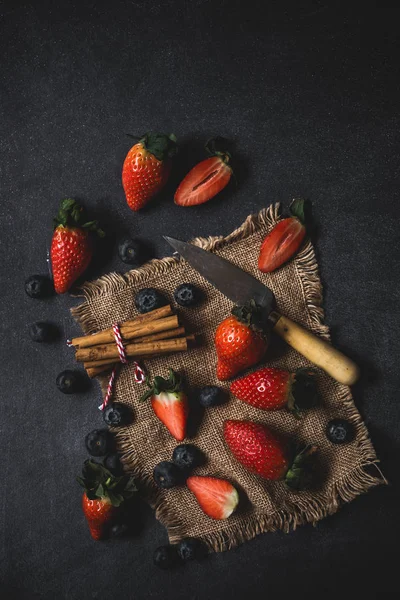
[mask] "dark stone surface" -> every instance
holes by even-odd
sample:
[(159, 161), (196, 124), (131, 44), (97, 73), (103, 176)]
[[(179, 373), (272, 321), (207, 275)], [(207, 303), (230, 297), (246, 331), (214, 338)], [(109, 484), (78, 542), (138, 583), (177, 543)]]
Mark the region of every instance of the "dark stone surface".
[[(4, 2), (2, 10), (1, 60), (3, 107), (0, 129), (2, 188), (0, 209), (1, 287), (0, 320), (2, 348), (1, 491), (0, 521), (1, 593), (5, 599), (197, 599), (288, 597), (290, 591), (300, 597), (345, 597), (353, 583), (358, 597), (377, 598), (395, 578), (388, 561), (397, 535), (399, 434), (398, 364), (399, 332), (398, 156), (399, 100), (395, 15), (366, 3), (356, 10), (351, 3), (304, 2), (299, 4), (227, 1), (149, 2)], [(61, 342), (40, 346), (29, 341), (28, 325), (36, 320), (52, 320), (67, 335), (79, 332), (67, 310), (78, 300), (65, 296), (37, 302), (24, 295), (24, 281), (30, 274), (47, 271), (46, 254), (51, 236), (51, 223), (61, 198), (70, 196), (82, 201), (120, 237), (125, 233), (145, 239), (158, 257), (170, 252), (161, 234), (179, 237), (228, 233), (250, 213), (278, 199), (286, 205), (293, 196), (305, 196), (313, 201), (318, 255), (325, 292), (326, 313), (335, 344), (359, 362), (364, 375), (353, 391), (357, 404), (367, 423), (391, 487), (380, 487), (348, 505), (316, 527), (306, 526), (289, 535), (268, 533), (232, 551), (172, 573), (159, 572), (152, 564), (153, 549), (166, 541), (166, 533), (147, 507), (138, 505), (138, 532), (133, 539), (94, 544), (90, 539), (80, 507), (80, 491), (74, 479), (86, 455), (83, 440), (89, 430), (102, 426), (97, 385), (81, 396), (65, 397), (54, 386), (58, 372), (75, 366), (71, 351)], [(127, 209), (120, 183), (121, 164), (131, 143), (124, 133), (140, 133), (150, 129), (176, 133), (182, 145), (181, 154), (168, 188), (147, 210), (135, 215)], [(209, 204), (190, 210), (174, 206), (171, 198), (176, 182), (202, 154), (202, 144), (212, 133), (235, 139), (239, 182)], [(110, 243), (91, 270), (91, 278), (111, 270), (127, 270)]]

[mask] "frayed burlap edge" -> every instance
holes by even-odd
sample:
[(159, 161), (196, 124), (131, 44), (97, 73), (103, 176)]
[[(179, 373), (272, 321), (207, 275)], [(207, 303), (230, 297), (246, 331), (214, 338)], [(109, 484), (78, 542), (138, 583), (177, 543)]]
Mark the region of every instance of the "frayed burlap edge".
[[(297, 504), (269, 515), (258, 515), (249, 517), (245, 526), (240, 528), (227, 526), (224, 531), (203, 533), (202, 538), (213, 551), (223, 551), (234, 547), (262, 533), (279, 530), (287, 532), (306, 522), (315, 523), (327, 516), (335, 513), (341, 504), (352, 500), (373, 487), (387, 482), (377, 465), (378, 461), (366, 428), (354, 404), (350, 389), (341, 385), (340, 397), (347, 410), (347, 415), (357, 429), (359, 443), (360, 465), (330, 487), (328, 498), (326, 493), (315, 493), (311, 500), (308, 496), (302, 504), (299, 496)], [(84, 332), (88, 334), (98, 331), (98, 326), (90, 306), (90, 299), (110, 293), (116, 293), (128, 284), (145, 284), (147, 280), (158, 274), (166, 274), (181, 259), (166, 257), (162, 259), (154, 259), (142, 267), (124, 274), (113, 273), (106, 275), (95, 281), (86, 283), (82, 288), (83, 303), (70, 310), (73, 316), (81, 326)], [(133, 473), (138, 479), (145, 498), (155, 510), (156, 517), (168, 530), (169, 538), (172, 543), (179, 541), (184, 534), (180, 524), (175, 521), (151, 477), (144, 470), (135, 457), (130, 444), (129, 436), (123, 431), (114, 431), (122, 461), (128, 471)], [(312, 244), (309, 240), (294, 260), (302, 284), (303, 294), (307, 310), (310, 329), (325, 339), (330, 339), (328, 326), (323, 323), (324, 313), (322, 306), (322, 287), (318, 272), (318, 265)], [(195, 238), (192, 243), (209, 251), (214, 251), (230, 243), (238, 241), (254, 233), (263, 226), (272, 227), (279, 221), (279, 202), (254, 215), (250, 215), (240, 227), (225, 237)], [(104, 394), (107, 384), (107, 377), (98, 377)]]

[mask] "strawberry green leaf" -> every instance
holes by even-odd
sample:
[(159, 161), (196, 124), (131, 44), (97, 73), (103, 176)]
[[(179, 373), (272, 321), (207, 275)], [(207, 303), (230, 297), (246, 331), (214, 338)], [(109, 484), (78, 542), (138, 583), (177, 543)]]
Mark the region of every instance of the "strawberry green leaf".
[(104, 497), (105, 493), (104, 488), (102, 484), (99, 484), (96, 490), (96, 496), (100, 498)]
[(104, 232), (100, 229), (99, 229), (97, 221), (87, 221), (85, 211), (82, 206), (81, 206), (73, 199), (68, 198), (61, 201), (60, 207), (57, 215), (54, 221), (54, 227), (62, 226), (65, 227), (81, 227), (97, 233), (100, 237), (104, 237)]
[(307, 229), (309, 228), (312, 219), (311, 216), (311, 204), (308, 200), (302, 199), (294, 199), (290, 205), (289, 209), (291, 216), (296, 217), (303, 225), (308, 226)]
[(91, 458), (84, 462), (82, 473), (82, 477), (77, 477), (78, 483), (83, 486), (89, 499), (113, 497), (113, 502), (121, 503), (124, 499), (132, 496), (136, 491), (136, 487), (133, 478), (127, 475), (116, 477), (107, 469), (102, 464), (94, 462)]
[(144, 402), (149, 399), (153, 396), (155, 395), (154, 392), (153, 388), (152, 388), (149, 390), (139, 398), (139, 402)]
[(140, 401), (142, 402), (154, 396), (158, 395), (162, 392), (170, 392), (177, 393), (181, 391), (182, 387), (181, 377), (176, 372), (169, 368), (169, 373), (168, 380), (160, 376), (155, 376), (152, 384), (148, 379), (146, 382), (150, 389), (144, 394), (141, 396)]
[(242, 306), (236, 306), (232, 309), (232, 313), (236, 318), (239, 321), (256, 331), (261, 332), (265, 332), (265, 311), (258, 306), (254, 300), (251, 300)]
[(317, 451), (317, 446), (309, 445), (305, 447), (295, 456), (291, 466), (287, 472), (285, 478), (285, 483), (292, 489), (296, 491), (307, 489), (312, 482), (312, 457)]
[(178, 149), (174, 133), (169, 135), (149, 132), (144, 135), (140, 141), (146, 150), (155, 156), (158, 160), (162, 161), (173, 156), (177, 153)]
[(124, 500), (124, 497), (120, 494), (116, 494), (110, 490), (108, 490), (107, 496), (113, 506), (117, 507), (121, 505)]

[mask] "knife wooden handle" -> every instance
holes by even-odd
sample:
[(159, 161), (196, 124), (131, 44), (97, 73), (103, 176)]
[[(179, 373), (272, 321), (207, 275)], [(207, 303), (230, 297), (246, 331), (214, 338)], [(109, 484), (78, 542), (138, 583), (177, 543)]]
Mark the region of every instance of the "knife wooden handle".
[(272, 329), (293, 348), (313, 363), (322, 369), (339, 382), (346, 385), (353, 385), (357, 380), (359, 375), (359, 371), (355, 363), (339, 351), (334, 348), (326, 341), (318, 337), (290, 319), (284, 316), (274, 313), (274, 317), (278, 319)]

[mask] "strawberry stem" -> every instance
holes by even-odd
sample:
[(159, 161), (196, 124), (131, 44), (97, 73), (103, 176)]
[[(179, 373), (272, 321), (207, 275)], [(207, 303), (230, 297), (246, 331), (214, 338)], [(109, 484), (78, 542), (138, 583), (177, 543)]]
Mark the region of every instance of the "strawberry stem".
[(228, 164), (231, 159), (231, 154), (227, 150), (227, 146), (229, 145), (229, 141), (221, 136), (218, 136), (209, 140), (208, 140), (205, 146), (206, 151), (209, 155), (214, 156), (218, 156), (224, 163)]
[(82, 477), (76, 477), (77, 481), (85, 490), (86, 495), (90, 500), (103, 499), (110, 501), (113, 506), (119, 506), (125, 500), (133, 496), (137, 489), (135, 485), (134, 480), (131, 476), (125, 475), (116, 477), (101, 464), (95, 462), (91, 459), (87, 459), (84, 463), (82, 471)]
[(243, 323), (254, 330), (258, 332), (265, 332), (265, 313), (260, 306), (258, 306), (254, 300), (251, 300), (242, 306), (234, 306), (231, 312), (235, 316), (237, 320)]
[(292, 463), (285, 476), (285, 482), (289, 488), (296, 491), (300, 491), (306, 489), (310, 484), (312, 480), (311, 467), (311, 458), (316, 452), (318, 448), (314, 445), (308, 445), (296, 454)]
[(300, 418), (301, 411), (314, 407), (319, 404), (319, 396), (316, 377), (317, 373), (315, 369), (311, 368), (299, 368), (296, 372), (291, 375), (289, 386), (289, 390), (287, 402), (287, 407), (289, 411), (293, 413), (296, 418)]
[(145, 401), (153, 396), (159, 395), (162, 392), (173, 393), (177, 393), (181, 391), (182, 387), (182, 381), (180, 375), (170, 368), (169, 373), (168, 380), (160, 376), (156, 376), (152, 384), (147, 377), (146, 383), (149, 389), (139, 400), (141, 402)]
[(165, 159), (173, 157), (178, 152), (177, 137), (173, 134), (165, 135), (167, 134), (153, 133), (149, 132), (142, 136), (139, 141), (147, 151), (154, 155), (159, 161), (164, 161)]
[(73, 199), (68, 198), (61, 201), (58, 213), (54, 221), (54, 229), (60, 226), (67, 227), (79, 227), (96, 233), (100, 237), (104, 237), (105, 233), (98, 226), (98, 221), (87, 221), (86, 212), (82, 206)]

